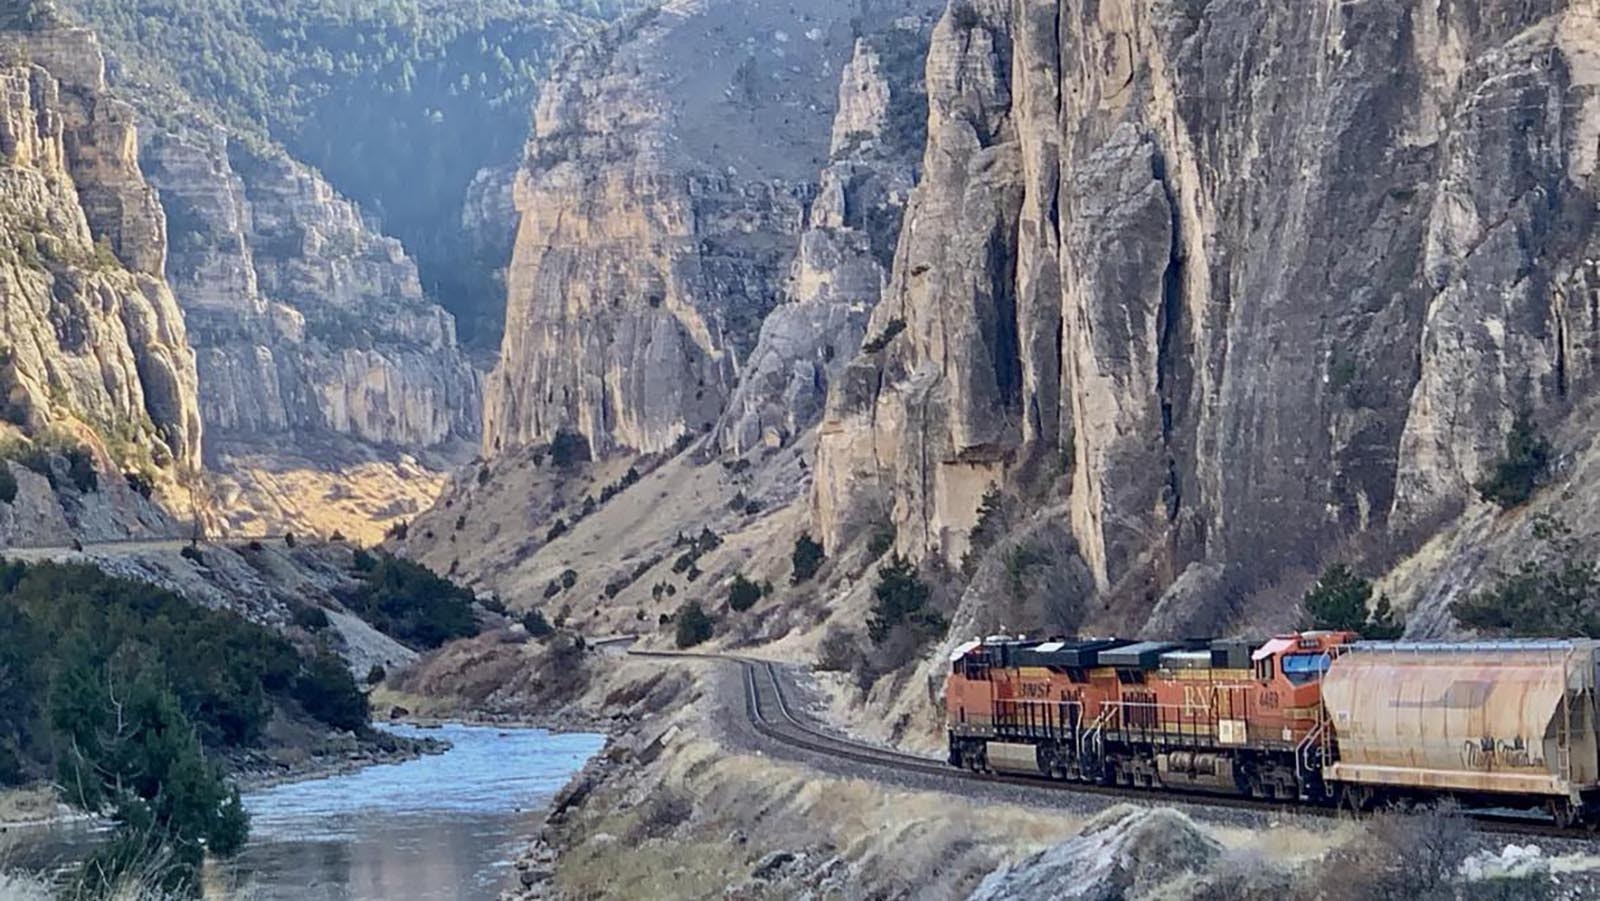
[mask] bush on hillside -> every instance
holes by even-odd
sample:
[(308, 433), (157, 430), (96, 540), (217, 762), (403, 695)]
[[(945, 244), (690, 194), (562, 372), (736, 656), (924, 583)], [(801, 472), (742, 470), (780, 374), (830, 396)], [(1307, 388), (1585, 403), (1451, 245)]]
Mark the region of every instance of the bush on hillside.
[(10, 504), (14, 503), (18, 494), (19, 486), (15, 476), (6, 462), (0, 459), (0, 503)]
[(521, 622), (527, 633), (535, 639), (542, 639), (552, 635), (555, 631), (542, 612), (534, 608), (522, 617)]
[(478, 633), (473, 594), (415, 562), (380, 553), (371, 569), (362, 574), (363, 584), (346, 603), (350, 610), (380, 630), (405, 643), (424, 649), (434, 649), (454, 639), (469, 637)]
[(909, 630), (918, 645), (942, 637), (948, 628), (948, 623), (942, 615), (928, 607), (932, 591), (920, 577), (914, 565), (903, 556), (896, 554), (878, 570), (878, 581), (874, 588), (875, 602), (868, 620), (868, 635), (875, 645), (884, 645), (896, 630), (903, 627)]
[(291, 611), (291, 623), (310, 632), (317, 632), (331, 627), (331, 622), (326, 612), (320, 607), (310, 603), (295, 605)]
[(1480, 497), (1507, 509), (1521, 505), (1529, 499), (1548, 469), (1553, 452), (1551, 444), (1537, 429), (1530, 415), (1524, 411), (1516, 416), (1506, 440), (1505, 454), (1493, 464), (1488, 474), (1475, 485)]
[(826, 559), (823, 546), (813, 538), (809, 532), (803, 532), (796, 540), (791, 557), (793, 571), (791, 583), (797, 585), (814, 578)]
[(1514, 637), (1572, 636), (1600, 637), (1600, 565), (1587, 558), (1571, 536), (1571, 529), (1559, 519), (1540, 516), (1532, 527), (1537, 543), (1533, 556), (1509, 571), (1501, 570), (1490, 588), (1452, 603), (1450, 610), (1462, 625), (1492, 635)]
[(1302, 602), (1307, 628), (1321, 630), (1354, 631), (1369, 639), (1390, 640), (1400, 637), (1405, 626), (1394, 617), (1391, 603), (1386, 594), (1372, 604), (1373, 586), (1369, 580), (1357, 576), (1348, 565), (1337, 563), (1327, 567), (1319, 580), (1305, 595)]
[(675, 642), (678, 648), (685, 649), (698, 645), (710, 639), (714, 635), (715, 622), (703, 609), (698, 602), (690, 601), (678, 609), (676, 616)]
[(731, 609), (737, 612), (749, 611), (763, 597), (764, 593), (762, 587), (746, 578), (743, 574), (736, 574), (730, 588), (728, 602)]
[(562, 430), (557, 432), (550, 446), (550, 454), (552, 462), (557, 468), (568, 469), (591, 461), (591, 449), (588, 441), (582, 434), (567, 430)]
[(348, 670), (339, 658), (329, 653), (318, 653), (297, 677), (293, 689), (294, 697), (311, 716), (335, 728), (358, 732), (366, 728), (370, 715), (367, 699), (357, 686)]

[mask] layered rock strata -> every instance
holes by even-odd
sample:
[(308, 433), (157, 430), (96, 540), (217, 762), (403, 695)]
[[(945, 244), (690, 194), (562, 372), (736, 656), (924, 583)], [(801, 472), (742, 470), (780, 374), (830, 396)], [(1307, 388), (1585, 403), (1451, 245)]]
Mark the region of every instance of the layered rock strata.
[(115, 457), (106, 464), (153, 466), (169, 474), (194, 467), (202, 453), (202, 419), (198, 410), (195, 362), (180, 309), (163, 277), (166, 247), (162, 207), (140, 172), (133, 110), (107, 93), (104, 56), (90, 31), (53, 28), (40, 33), (0, 35), (0, 349), (0, 397), (6, 416), (0, 431), (36, 437), (50, 429), (90, 430), (87, 441)]

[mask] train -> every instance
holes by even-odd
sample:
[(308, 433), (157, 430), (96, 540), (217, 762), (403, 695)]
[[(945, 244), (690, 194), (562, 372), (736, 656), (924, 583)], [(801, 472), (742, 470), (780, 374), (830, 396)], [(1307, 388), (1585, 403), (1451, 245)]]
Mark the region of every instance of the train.
[(1311, 805), (1341, 805), (1360, 811), (1384, 804), (1451, 799), (1465, 806), (1543, 810), (1560, 826), (1600, 824), (1600, 710), (1596, 710), (1600, 640), (1562, 639), (1443, 642), (1368, 641), (1351, 632), (1301, 631), (1261, 641), (1229, 640), (1166, 641), (992, 636), (963, 643), (950, 654), (946, 690), (949, 765), (977, 771), (1170, 791), (1216, 793)]

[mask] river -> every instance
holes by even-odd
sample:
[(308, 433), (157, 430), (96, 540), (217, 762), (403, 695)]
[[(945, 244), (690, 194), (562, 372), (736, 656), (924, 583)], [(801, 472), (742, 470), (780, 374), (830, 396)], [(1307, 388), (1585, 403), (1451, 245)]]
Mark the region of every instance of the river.
[[(427, 736), (451, 742), (451, 751), (402, 764), (373, 767), (353, 774), (290, 784), (244, 795), (252, 820), (251, 839), (243, 853), (208, 874), (207, 898), (270, 901), (475, 901), (494, 899), (513, 874), (512, 863), (537, 832), (541, 813), (558, 789), (605, 744), (602, 735), (554, 734), (541, 730), (449, 725), (435, 729), (383, 727), (407, 737)], [(56, 837), (59, 856), (78, 856), (83, 841)]]

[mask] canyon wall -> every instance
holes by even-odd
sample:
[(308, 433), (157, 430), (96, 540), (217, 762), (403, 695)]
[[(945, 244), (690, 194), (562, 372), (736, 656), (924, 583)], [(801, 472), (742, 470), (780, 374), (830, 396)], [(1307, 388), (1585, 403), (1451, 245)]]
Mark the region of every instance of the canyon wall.
[[(69, 540), (73, 534), (116, 538), (169, 530), (174, 526), (150, 500), (151, 490), (175, 488), (179, 475), (197, 467), (203, 451), (196, 368), (181, 312), (163, 277), (166, 249), (163, 214), (154, 191), (139, 171), (133, 109), (106, 92), (104, 59), (94, 35), (80, 29), (0, 33), (0, 402), (7, 459), (26, 459), (26, 442), (55, 451), (84, 446), (102, 474), (96, 489), (84, 490), (87, 473), (59, 479), (61, 461), (29, 471), (0, 460), (17, 482), (0, 512), (0, 536), (6, 543)], [(123, 472), (139, 478), (142, 492), (123, 484)]]
[(582, 434), (601, 454), (622, 448), (655, 452), (714, 427), (734, 389), (741, 361), (751, 353), (763, 320), (779, 301), (818, 175), (829, 155), (829, 136), (842, 72), (854, 49), (848, 21), (858, 5), (850, 0), (808, 0), (798, 3), (757, 0), (681, 0), (625, 21), (566, 60), (543, 91), (515, 200), (522, 219), (510, 266), (506, 334), (500, 366), (490, 378), (484, 439), (490, 452), (549, 441), (562, 430)]
[(931, 110), (924, 176), (909, 206), (889, 290), (867, 330), (890, 339), (853, 362), (832, 393), (820, 451), (814, 507), (825, 535), (837, 542), (868, 517), (890, 515), (904, 550), (959, 560), (988, 484), (1025, 493), (1056, 478), (1067, 485), (1074, 536), (1101, 589), (1144, 608), (1187, 567), (1221, 562), (1239, 583), (1309, 564), (1351, 533), (1420, 527), (1466, 503), (1518, 409), (1554, 419), (1591, 386), (1597, 321), (1593, 316), (1596, 12), (1594, 3), (1420, 3), (1398, 0), (1353, 5), (956, 0), (935, 33), (927, 71)]

